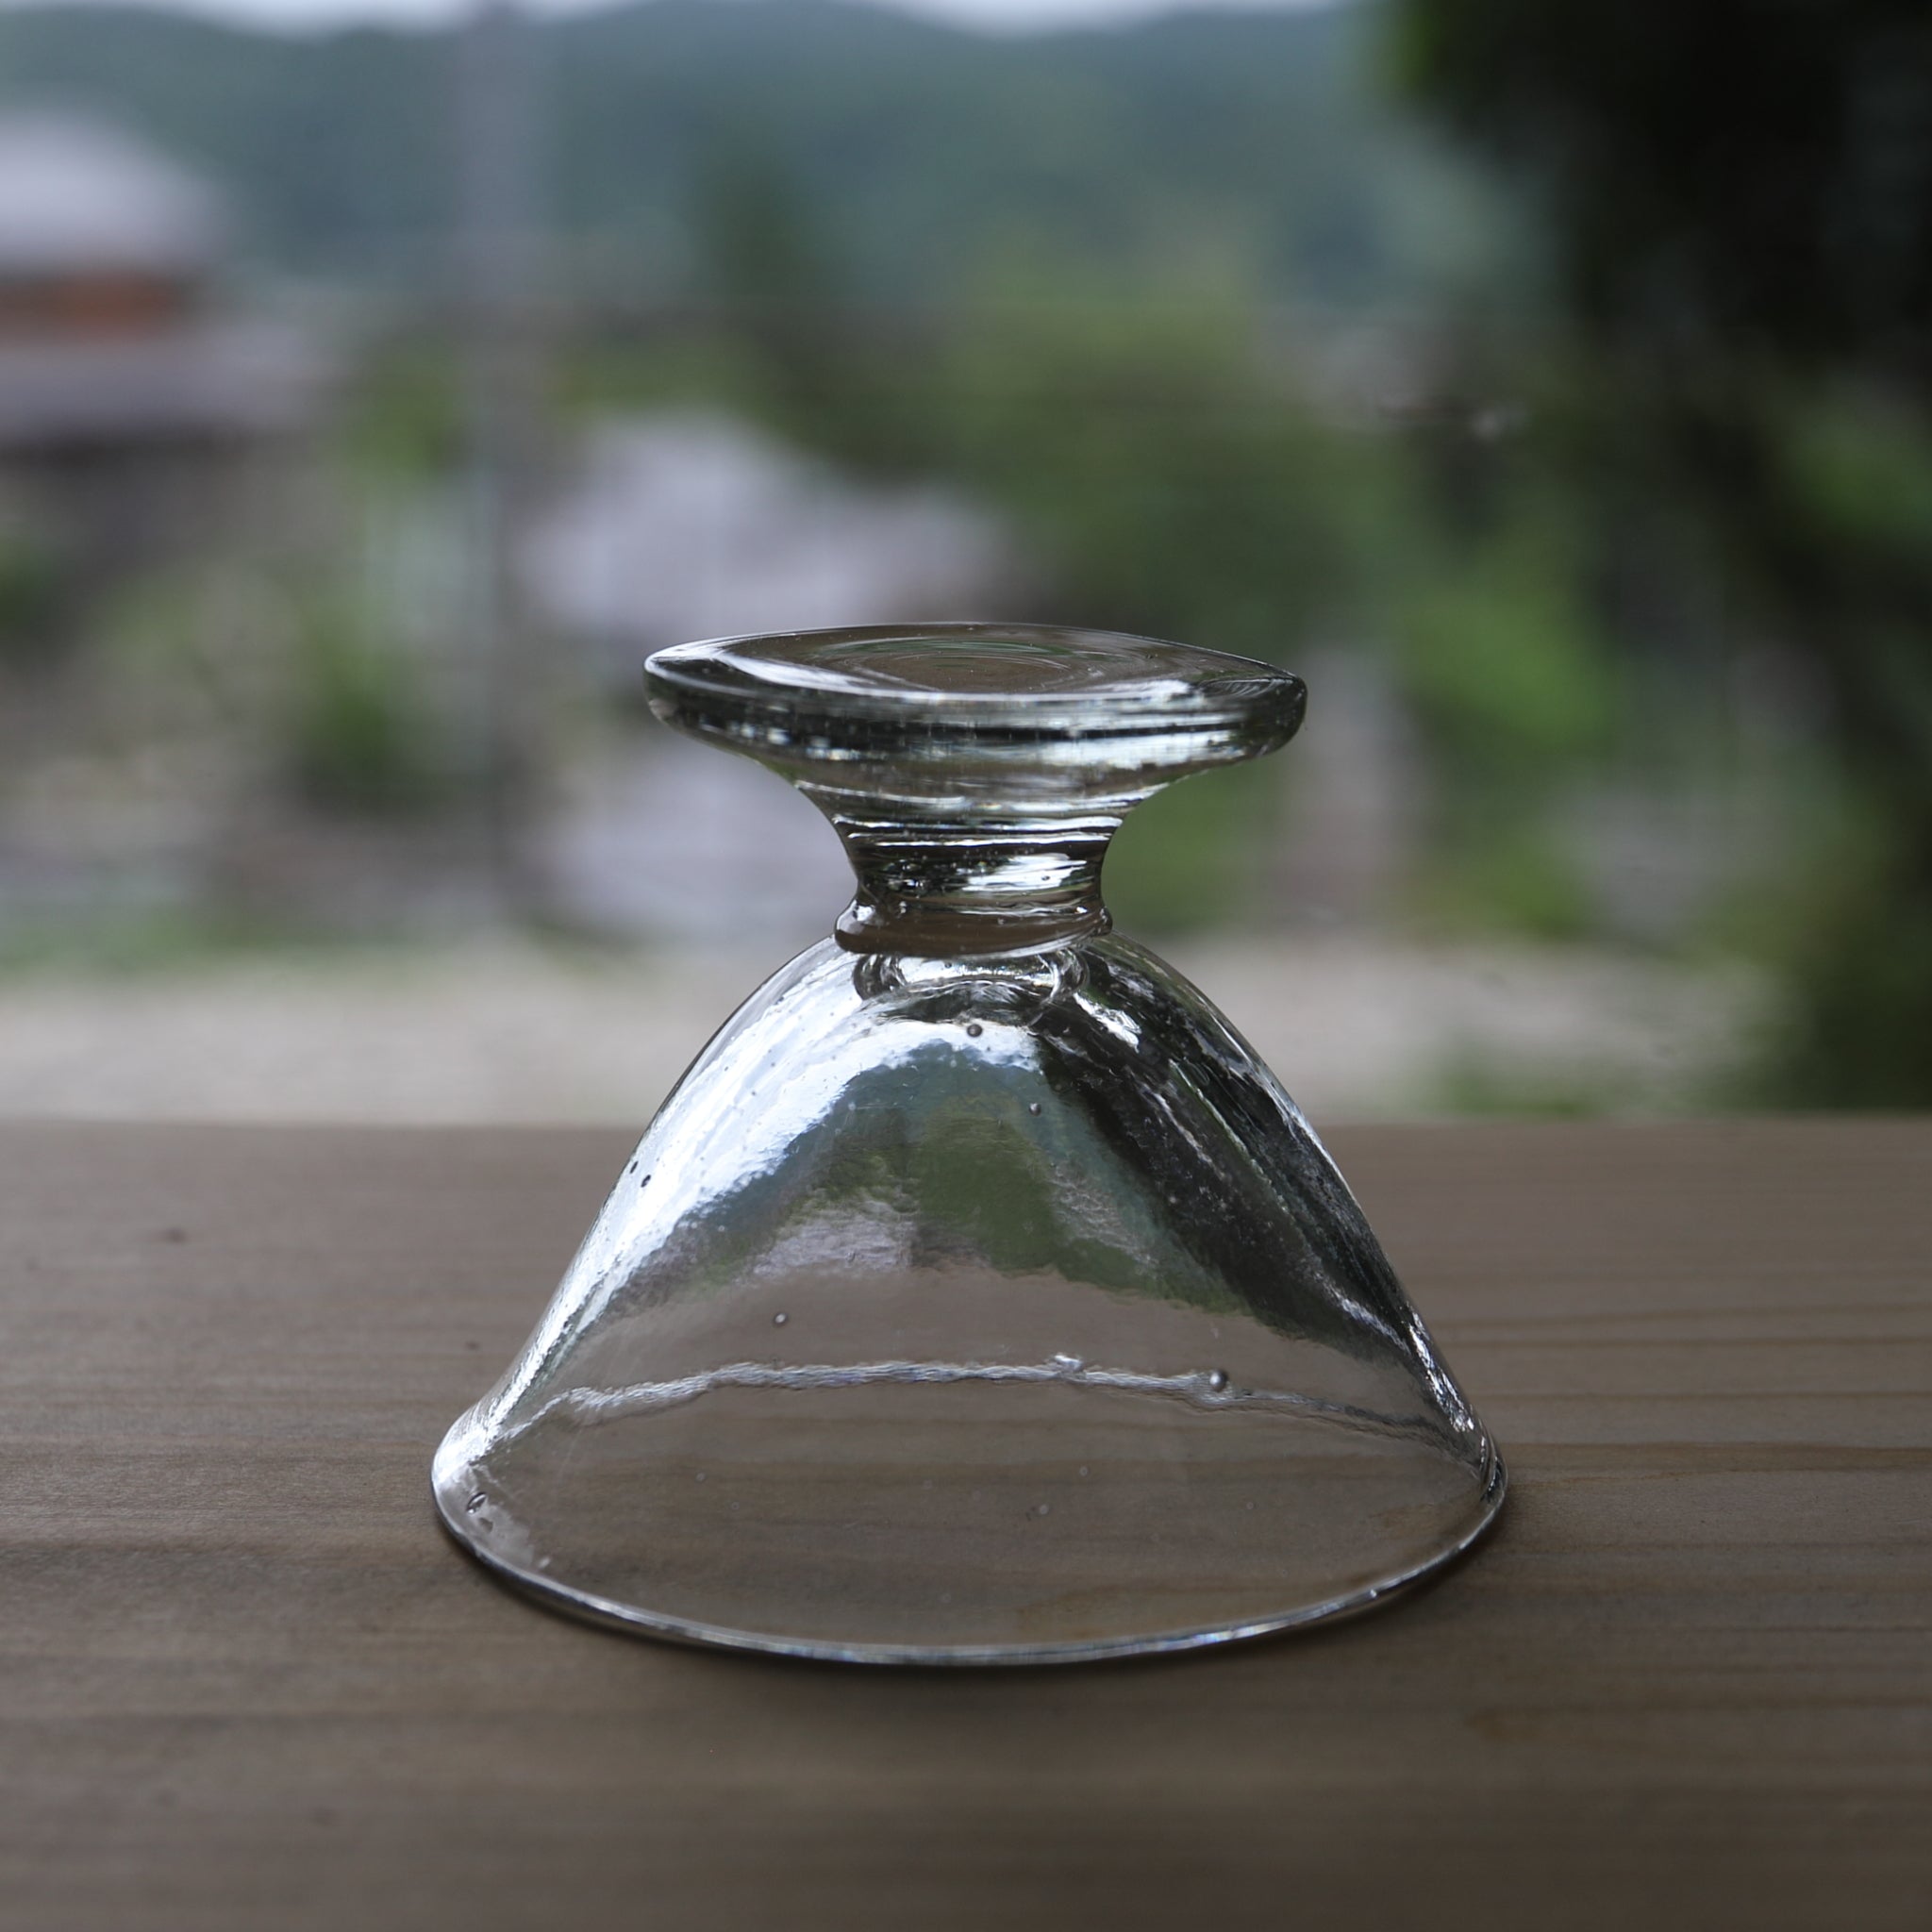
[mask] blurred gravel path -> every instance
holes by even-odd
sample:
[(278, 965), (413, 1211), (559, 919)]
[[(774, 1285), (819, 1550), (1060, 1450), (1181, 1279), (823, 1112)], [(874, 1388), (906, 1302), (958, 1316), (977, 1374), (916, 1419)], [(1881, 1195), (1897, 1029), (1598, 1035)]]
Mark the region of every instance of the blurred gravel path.
[[(489, 946), (212, 961), (176, 970), (83, 976), (22, 972), (0, 979), (0, 1114), (74, 1117), (453, 1123), (643, 1123), (695, 1051), (783, 953), (608, 955), (494, 942)], [(1610, 954), (1482, 948), (1423, 951), (1359, 940), (1219, 940), (1161, 949), (1229, 1014), (1317, 1121), (1448, 1114), (1470, 1107), (1571, 1101), (1640, 1113), (1709, 1105), (1712, 1081), (1742, 1058), (1767, 998), (1744, 972), (1694, 970)]]

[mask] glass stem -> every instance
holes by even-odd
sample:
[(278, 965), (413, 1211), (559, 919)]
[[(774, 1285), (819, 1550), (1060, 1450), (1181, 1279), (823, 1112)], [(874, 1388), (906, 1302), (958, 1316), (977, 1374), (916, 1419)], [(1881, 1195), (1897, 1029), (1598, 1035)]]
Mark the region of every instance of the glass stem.
[(919, 813), (894, 801), (888, 815), (872, 816), (849, 798), (831, 798), (803, 786), (826, 813), (841, 839), (857, 878), (856, 897), (837, 924), (837, 940), (850, 951), (946, 958), (1038, 952), (1107, 929), (1109, 922), (1100, 891), (1102, 862), (1123, 815), (1117, 811), (1030, 816)]

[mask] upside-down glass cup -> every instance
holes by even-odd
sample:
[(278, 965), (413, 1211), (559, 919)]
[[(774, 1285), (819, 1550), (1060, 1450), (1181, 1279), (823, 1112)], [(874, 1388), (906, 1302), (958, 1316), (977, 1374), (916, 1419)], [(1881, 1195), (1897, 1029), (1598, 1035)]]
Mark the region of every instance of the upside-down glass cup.
[(667, 724), (781, 772), (832, 820), (858, 880), (835, 933), (775, 973), (705, 1047), (647, 1131), (521, 1357), (441, 1445), (433, 1487), (448, 1529), (491, 1568), (557, 1607), (665, 1638), (837, 1659), (929, 1664), (1041, 1662), (1184, 1649), (1338, 1617), (1386, 1598), (1469, 1547), (1501, 1506), (1504, 1469), (1333, 1164), (1287, 1093), (1206, 998), (1144, 949), (1111, 933), (1098, 887), (1107, 844), (1130, 808), (1178, 777), (1277, 749), (1302, 721), (1304, 686), (1272, 666), (1137, 638), (1044, 628), (939, 625), (744, 638), (662, 650), (647, 667), (653, 710)]

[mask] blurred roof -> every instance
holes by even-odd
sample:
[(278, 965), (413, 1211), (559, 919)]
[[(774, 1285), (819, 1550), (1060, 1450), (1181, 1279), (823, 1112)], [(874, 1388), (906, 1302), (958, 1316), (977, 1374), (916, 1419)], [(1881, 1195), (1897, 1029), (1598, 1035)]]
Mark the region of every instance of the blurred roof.
[(278, 435), (298, 429), (311, 418), (328, 381), (328, 361), (306, 333), (275, 323), (245, 320), (198, 325), (154, 337), (58, 344), (0, 343), (0, 452), (175, 441), (224, 441)]
[(208, 267), (221, 250), (225, 226), (223, 206), (213, 189), (161, 152), (125, 130), (74, 114), (38, 112), (0, 116), (0, 276), (56, 275), (100, 269), (188, 275)]

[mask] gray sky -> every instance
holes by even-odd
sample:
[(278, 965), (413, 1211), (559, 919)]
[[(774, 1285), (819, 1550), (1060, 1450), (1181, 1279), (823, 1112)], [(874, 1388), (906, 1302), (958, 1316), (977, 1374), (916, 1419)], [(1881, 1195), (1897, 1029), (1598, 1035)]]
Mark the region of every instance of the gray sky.
[[(1328, 4), (1328, 0), (875, 0), (902, 10), (968, 25), (1005, 29), (1127, 21), (1191, 7), (1247, 8), (1270, 10)], [(415, 22), (445, 20), (465, 10), (467, 0), (158, 0), (177, 9), (265, 25), (299, 28), (354, 21)], [(585, 11), (600, 0), (525, 0), (535, 11)]]

